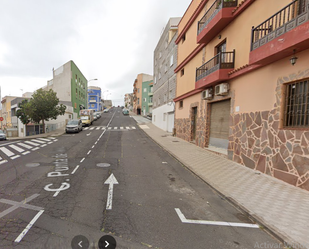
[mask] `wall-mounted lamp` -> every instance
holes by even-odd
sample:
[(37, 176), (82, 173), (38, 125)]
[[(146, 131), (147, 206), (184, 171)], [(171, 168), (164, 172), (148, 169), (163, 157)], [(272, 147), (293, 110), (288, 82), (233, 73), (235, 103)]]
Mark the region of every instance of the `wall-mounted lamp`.
[(293, 57), (290, 58), (290, 62), (294, 67), (295, 62), (296, 64), (297, 59), (298, 59), (295, 55), (296, 50), (294, 48), (293, 53)]

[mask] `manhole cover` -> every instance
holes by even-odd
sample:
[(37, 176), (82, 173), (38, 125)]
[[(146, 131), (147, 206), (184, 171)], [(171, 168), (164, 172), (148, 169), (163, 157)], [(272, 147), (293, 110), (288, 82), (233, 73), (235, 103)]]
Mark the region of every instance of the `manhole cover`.
[(110, 167), (110, 164), (106, 163), (98, 163), (97, 166), (100, 167)]
[(40, 166), (40, 163), (29, 163), (24, 166), (28, 167), (36, 167)]

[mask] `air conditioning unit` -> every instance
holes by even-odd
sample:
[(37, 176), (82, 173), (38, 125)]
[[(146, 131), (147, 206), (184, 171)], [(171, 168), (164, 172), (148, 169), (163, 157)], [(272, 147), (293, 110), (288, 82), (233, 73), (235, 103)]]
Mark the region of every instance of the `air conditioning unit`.
[(215, 95), (217, 96), (221, 96), (228, 95), (229, 88), (229, 84), (227, 83), (222, 83), (215, 86)]
[(211, 88), (209, 88), (205, 90), (202, 92), (202, 98), (208, 100), (212, 99), (213, 97), (213, 89)]

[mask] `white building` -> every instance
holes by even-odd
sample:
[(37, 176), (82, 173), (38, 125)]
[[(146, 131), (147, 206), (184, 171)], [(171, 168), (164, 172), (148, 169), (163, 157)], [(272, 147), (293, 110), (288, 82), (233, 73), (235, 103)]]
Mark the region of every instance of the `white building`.
[(177, 65), (177, 46), (175, 42), (176, 38), (177, 38), (178, 24), (181, 18), (177, 17), (178, 18), (170, 18), (166, 26), (154, 51), (154, 72), (153, 95), (153, 99), (152, 122), (158, 127), (168, 132), (172, 132), (174, 127), (174, 111), (175, 111), (173, 99), (175, 98), (176, 90), (176, 74), (173, 72)]

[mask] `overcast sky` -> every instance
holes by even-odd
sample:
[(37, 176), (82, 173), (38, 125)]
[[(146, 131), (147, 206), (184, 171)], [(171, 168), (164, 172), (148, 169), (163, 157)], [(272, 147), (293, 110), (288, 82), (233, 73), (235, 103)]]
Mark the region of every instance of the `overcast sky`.
[(0, 75), (1, 97), (8, 96), (20, 96), (26, 92), (32, 92), (38, 88), (46, 85), (48, 80), (52, 79), (52, 69), (57, 68), (69, 61), (73, 60), (87, 79), (97, 78), (99, 81), (92, 81), (88, 84), (101, 87), (104, 97), (112, 99), (115, 105), (122, 104), (124, 94), (132, 92), (134, 80), (139, 73), (153, 74), (153, 53), (162, 32), (170, 17), (182, 17), (192, 0), (0, 0)]

